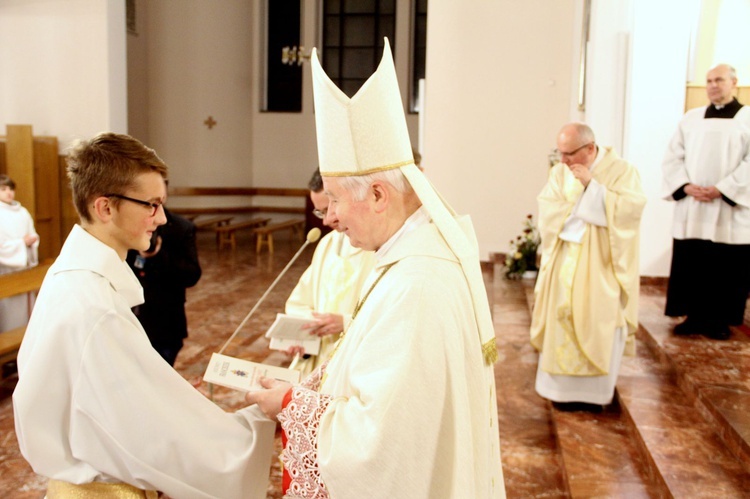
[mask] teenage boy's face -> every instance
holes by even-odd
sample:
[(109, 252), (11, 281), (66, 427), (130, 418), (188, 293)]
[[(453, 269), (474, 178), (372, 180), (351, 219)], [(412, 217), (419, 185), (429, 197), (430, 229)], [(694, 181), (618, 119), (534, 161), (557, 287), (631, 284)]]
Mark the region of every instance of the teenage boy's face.
[[(154, 212), (154, 208), (120, 198), (118, 207), (113, 212), (114, 235), (115, 243), (120, 247), (115, 250), (124, 250), (133, 249), (144, 251), (148, 249), (150, 245), (151, 236), (158, 226), (166, 223), (166, 216), (161, 206)], [(164, 180), (160, 174), (155, 172), (149, 172), (138, 175), (132, 188), (121, 194), (130, 198), (160, 204), (166, 199), (166, 189)]]

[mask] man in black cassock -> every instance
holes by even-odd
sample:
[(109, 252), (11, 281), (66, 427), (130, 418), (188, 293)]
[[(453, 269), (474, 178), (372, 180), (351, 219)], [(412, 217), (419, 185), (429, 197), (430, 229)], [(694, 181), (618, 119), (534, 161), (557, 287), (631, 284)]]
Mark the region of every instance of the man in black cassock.
[(736, 71), (730, 65), (720, 64), (707, 73), (707, 92), (711, 105), (690, 110), (684, 115), (666, 153), (663, 165), (663, 194), (665, 199), (675, 201), (673, 231), (674, 245), (665, 314), (669, 316), (688, 316), (673, 330), (676, 335), (702, 334), (713, 339), (728, 339), (731, 334), (729, 325), (742, 324), (750, 283), (750, 108), (739, 103), (733, 94), (737, 84)]

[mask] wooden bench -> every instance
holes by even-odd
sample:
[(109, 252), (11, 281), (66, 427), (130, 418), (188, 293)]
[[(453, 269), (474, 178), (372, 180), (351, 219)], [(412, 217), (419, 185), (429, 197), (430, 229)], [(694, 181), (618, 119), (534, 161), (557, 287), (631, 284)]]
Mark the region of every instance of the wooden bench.
[(254, 233), (257, 235), (256, 246), (256, 253), (260, 253), (264, 245), (268, 247), (269, 253), (273, 254), (274, 250), (273, 241), (273, 233), (285, 229), (291, 229), (292, 233), (298, 236), (302, 241), (304, 238), (303, 231), (304, 233), (305, 220), (301, 219), (291, 219), (288, 220), (265, 226), (254, 229)]
[(231, 215), (224, 215), (199, 219), (194, 219), (199, 216), (195, 214), (193, 222), (197, 230), (210, 230), (215, 231), (217, 246), (220, 246), (220, 241), (221, 233), (217, 231), (218, 228), (229, 224), (234, 217)]
[(236, 239), (235, 235), (236, 231), (244, 229), (255, 229), (266, 226), (270, 220), (269, 218), (256, 218), (248, 220), (241, 221), (215, 227), (217, 238), (218, 249), (221, 250), (226, 243), (231, 246), (232, 250), (236, 250)]
[[(304, 214), (306, 209), (303, 205), (309, 194), (308, 189), (298, 188), (229, 187), (169, 187), (169, 199), (176, 202), (170, 204), (170, 211), (186, 216), (252, 213), (285, 213)], [(222, 202), (220, 206), (195, 206), (191, 201), (203, 198), (200, 204), (210, 203), (218, 198), (222, 198), (230, 203), (240, 203), (229, 207), (227, 202)], [(274, 204), (261, 204), (266, 198), (274, 198)], [(287, 199), (291, 203), (284, 203)], [(191, 205), (185, 202), (189, 200)]]
[[(37, 291), (40, 287), (47, 272), (53, 261), (50, 259), (40, 263), (38, 266), (6, 274), (0, 275), (0, 299), (8, 298), (17, 295)], [(15, 360), (25, 332), (26, 327), (22, 326), (9, 331), (0, 332), (0, 368), (7, 363)], [(0, 380), (4, 375), (6, 370), (2, 369), (0, 373)]]
[(230, 215), (225, 216), (217, 216), (213, 217), (203, 218), (194, 219), (193, 222), (197, 230), (201, 230), (210, 229), (212, 230), (216, 227), (229, 224), (229, 223), (234, 217)]
[[(25, 333), (26, 326), (22, 326), (12, 330), (0, 333), (0, 366), (3, 366), (7, 363), (15, 360)], [(4, 371), (3, 369), (3, 373), (0, 373), (0, 379), (2, 379)]]

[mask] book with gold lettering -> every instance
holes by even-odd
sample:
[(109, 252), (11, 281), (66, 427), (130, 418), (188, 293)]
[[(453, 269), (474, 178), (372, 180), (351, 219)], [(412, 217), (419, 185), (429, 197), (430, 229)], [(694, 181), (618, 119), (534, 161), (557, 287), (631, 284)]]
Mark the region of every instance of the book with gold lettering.
[(268, 377), (294, 384), (299, 383), (300, 371), (235, 358), (217, 353), (213, 353), (203, 377), (204, 381), (234, 389), (245, 391), (251, 391), (263, 389), (259, 382), (260, 377)]

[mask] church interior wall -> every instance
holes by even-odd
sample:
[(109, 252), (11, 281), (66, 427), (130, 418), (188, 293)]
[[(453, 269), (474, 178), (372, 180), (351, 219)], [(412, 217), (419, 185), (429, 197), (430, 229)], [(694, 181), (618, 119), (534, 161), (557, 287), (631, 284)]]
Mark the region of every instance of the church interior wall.
[[(175, 2), (148, 2), (137, 0), (138, 21), (146, 25), (143, 39), (129, 42), (138, 55), (129, 62), (138, 78), (145, 78), (147, 83), (133, 82), (138, 93), (136, 102), (146, 107), (138, 110), (131, 109), (131, 117), (141, 112), (131, 123), (131, 132), (156, 149), (170, 165), (173, 185), (188, 186), (228, 186), (305, 187), (317, 163), (317, 154), (311, 80), (307, 61), (303, 73), (302, 112), (266, 112), (262, 110), (262, 78), (264, 1), (225, 0), (219, 10), (211, 1)], [(302, 43), (308, 53), (318, 42), (320, 1), (306, 0), (302, 2)], [(405, 98), (408, 69), (409, 27), (407, 22), (398, 22), (396, 37), (396, 64)], [(397, 0), (398, 19), (409, 19), (410, 0)], [(417, 137), (417, 116), (410, 114), (407, 119), (412, 137)], [(210, 116), (218, 123), (210, 130), (202, 123)]]
[(0, 4), (0, 124), (4, 130), (6, 124), (31, 124), (35, 135), (58, 136), (60, 149), (65, 149), (74, 139), (90, 136), (103, 130), (127, 132), (127, 100), (126, 89), (125, 32), (112, 26), (124, 26), (125, 8), (122, 0), (69, 0), (52, 2), (40, 0), (3, 0)]
[(548, 156), (555, 147), (556, 132), (568, 119), (574, 78), (573, 49), (575, 2), (571, 0), (552, 2), (537, 0), (518, 2), (506, 0), (471, 4), (454, 2), (432, 2), (429, 6), (426, 97), (423, 160), (427, 175), (458, 212), (471, 214), (479, 241), (481, 258), (486, 260), (491, 252), (507, 252), (509, 241), (521, 232), (526, 215), (537, 213), (536, 197), (546, 180), (549, 166)]
[[(573, 1), (502, 1), (472, 5), (436, 1), (430, 4), (425, 112), (420, 132), (417, 114), (406, 115), (413, 144), (422, 150), (426, 173), (458, 211), (473, 215), (483, 260), (491, 253), (506, 251), (527, 213), (536, 214), (536, 197), (546, 178), (548, 159), (561, 123), (580, 119), (592, 124), (602, 145), (614, 145), (639, 168), (648, 199), (642, 232), (641, 274), (666, 276), (671, 255), (671, 205), (659, 199), (661, 157), (684, 109), (686, 74), (691, 63), (700, 74), (710, 51), (716, 59), (719, 49), (700, 46), (697, 58), (687, 53), (696, 22), (695, 9), (706, 2), (629, 0), (621, 2), (593, 0), (588, 65), (586, 110), (579, 111), (576, 105), (582, 2)], [(62, 150), (76, 137), (87, 137), (103, 130), (129, 132), (156, 149), (171, 166), (173, 185), (303, 187), (317, 161), (309, 68), (303, 71), (303, 108), (301, 113), (268, 113), (261, 111), (262, 1), (225, 0), (219, 10), (209, 1), (175, 2), (137, 0), (137, 35), (125, 35), (125, 2), (90, 0), (3, 0), (0, 4), (0, 123), (31, 123), (35, 135), (57, 135)], [(399, 0), (395, 59), (404, 100), (407, 96), (409, 36), (408, 30), (409, 0)], [(303, 1), (303, 38), (306, 48), (317, 44), (319, 1)], [(716, 39), (721, 29), (701, 36), (722, 48)], [(721, 0), (720, 6), (748, 3), (744, 0)], [(210, 130), (203, 122), (210, 116), (217, 122)], [(726, 19), (727, 15), (713, 12), (713, 19)]]

